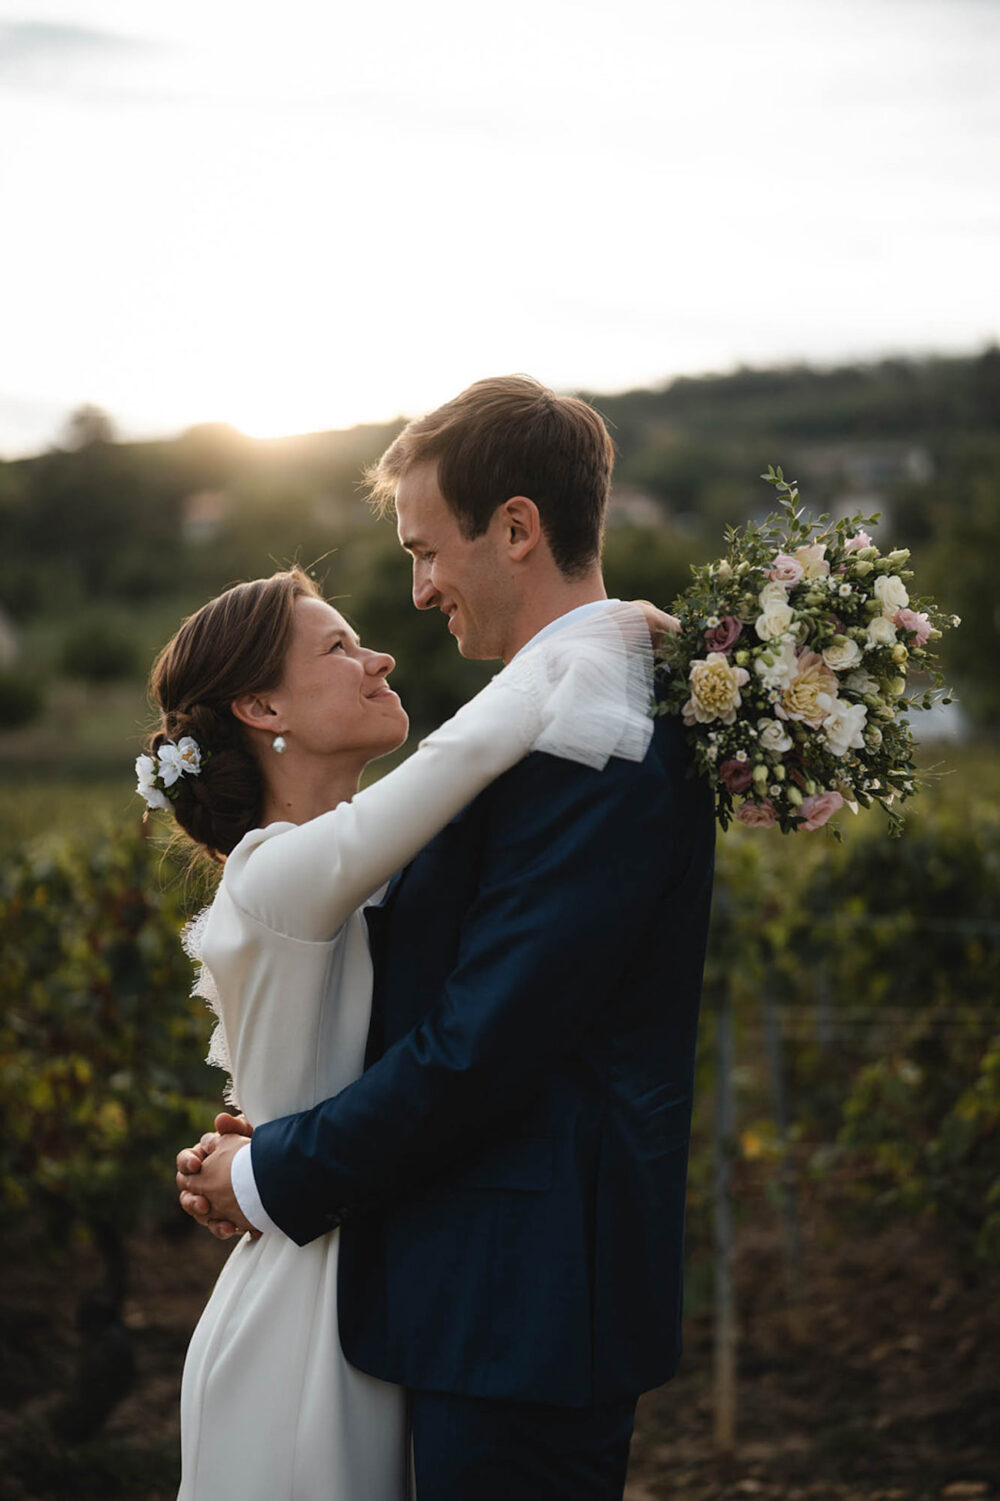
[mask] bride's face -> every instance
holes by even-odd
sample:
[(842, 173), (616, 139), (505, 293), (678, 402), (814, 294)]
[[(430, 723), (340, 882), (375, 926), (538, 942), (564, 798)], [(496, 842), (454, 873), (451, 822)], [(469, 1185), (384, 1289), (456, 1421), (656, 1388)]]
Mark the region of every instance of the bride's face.
[(294, 604), (294, 628), (281, 683), (270, 697), (289, 747), (319, 755), (346, 751), (378, 756), (403, 743), (409, 723), (398, 696), (388, 685), (387, 678), (395, 663), (390, 655), (363, 648), (356, 634), (339, 613), (322, 600), (303, 595)]

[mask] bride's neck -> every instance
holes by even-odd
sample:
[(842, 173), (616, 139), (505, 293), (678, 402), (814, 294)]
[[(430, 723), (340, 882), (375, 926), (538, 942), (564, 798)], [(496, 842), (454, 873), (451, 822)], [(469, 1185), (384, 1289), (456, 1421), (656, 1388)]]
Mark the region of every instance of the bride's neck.
[(299, 759), (285, 756), (279, 766), (268, 766), (265, 778), (265, 794), (262, 811), (262, 826), (276, 822), (304, 823), (352, 799), (358, 790), (365, 761), (354, 759), (340, 763), (316, 762), (305, 764)]

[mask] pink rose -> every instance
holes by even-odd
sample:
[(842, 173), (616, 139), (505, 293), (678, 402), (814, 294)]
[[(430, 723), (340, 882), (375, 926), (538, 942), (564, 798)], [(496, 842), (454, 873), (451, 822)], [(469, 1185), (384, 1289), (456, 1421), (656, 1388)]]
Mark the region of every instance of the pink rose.
[(719, 625), (705, 632), (706, 650), (728, 654), (742, 632), (742, 624), (732, 616), (728, 615), (723, 617)]
[(800, 582), (804, 575), (803, 564), (796, 558), (784, 553), (779, 553), (774, 559), (769, 574), (771, 580), (782, 584), (790, 589)]
[(874, 545), (871, 538), (864, 530), (860, 530), (855, 536), (848, 540), (845, 546), (845, 552), (851, 552), (872, 546)]
[(894, 624), (901, 628), (914, 633), (916, 647), (922, 647), (929, 638), (931, 630), (931, 624), (927, 615), (922, 612), (917, 612), (907, 608), (900, 608), (893, 618)]
[(740, 762), (734, 759), (728, 759), (719, 766), (719, 776), (729, 791), (734, 794), (740, 794), (746, 791), (753, 779), (751, 766), (749, 762)]
[(799, 807), (798, 814), (801, 830), (814, 831), (822, 827), (843, 804), (843, 796), (837, 791), (826, 791), (805, 798)]
[(769, 798), (760, 803), (756, 803), (752, 800), (743, 801), (737, 813), (737, 820), (750, 827), (770, 827), (774, 825), (777, 819), (777, 812)]

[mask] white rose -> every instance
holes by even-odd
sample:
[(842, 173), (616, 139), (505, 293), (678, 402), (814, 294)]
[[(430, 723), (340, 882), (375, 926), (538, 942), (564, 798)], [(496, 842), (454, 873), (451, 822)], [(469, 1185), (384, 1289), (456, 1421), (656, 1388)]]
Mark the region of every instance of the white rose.
[(762, 587), (759, 596), (760, 609), (765, 612), (770, 604), (787, 604), (788, 588), (779, 581), (770, 581)]
[(806, 546), (801, 546), (795, 550), (793, 555), (803, 567), (804, 577), (809, 581), (827, 576), (830, 572), (830, 566), (825, 557), (825, 544), (816, 543)]
[(894, 645), (897, 639), (896, 629), (890, 618), (882, 616), (873, 618), (867, 629), (867, 650)]
[(862, 659), (862, 651), (855, 640), (841, 635), (836, 635), (829, 647), (822, 652), (823, 658), (828, 667), (837, 672), (845, 671), (856, 666)]
[(762, 612), (755, 622), (755, 628), (758, 638), (763, 641), (770, 641), (785, 634), (789, 630), (794, 618), (794, 612), (787, 603), (787, 597), (783, 587), (779, 586), (782, 596), (781, 602), (771, 597), (762, 607)]
[(876, 579), (873, 590), (875, 596), (881, 605), (884, 616), (891, 620), (898, 610), (905, 608), (909, 605), (908, 593), (901, 579), (896, 575), (883, 575)]
[(850, 748), (860, 749), (864, 748), (864, 729), (867, 717), (867, 710), (863, 704), (849, 704), (837, 698), (823, 723), (823, 731), (829, 751), (837, 757), (843, 757)]
[(773, 719), (763, 718), (758, 721), (757, 726), (760, 743), (765, 750), (775, 753), (782, 754), (792, 747), (793, 742), (780, 721)]
[(859, 669), (850, 673), (844, 681), (844, 686), (850, 691), (862, 697), (868, 694), (877, 694), (879, 690), (878, 681), (864, 669)]

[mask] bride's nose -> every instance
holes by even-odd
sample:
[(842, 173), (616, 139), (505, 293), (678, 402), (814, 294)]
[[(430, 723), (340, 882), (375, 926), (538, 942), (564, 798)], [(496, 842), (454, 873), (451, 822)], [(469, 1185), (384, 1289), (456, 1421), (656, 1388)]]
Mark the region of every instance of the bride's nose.
[(390, 654), (373, 651), (368, 651), (365, 666), (366, 672), (372, 676), (386, 676), (395, 666), (395, 660)]

